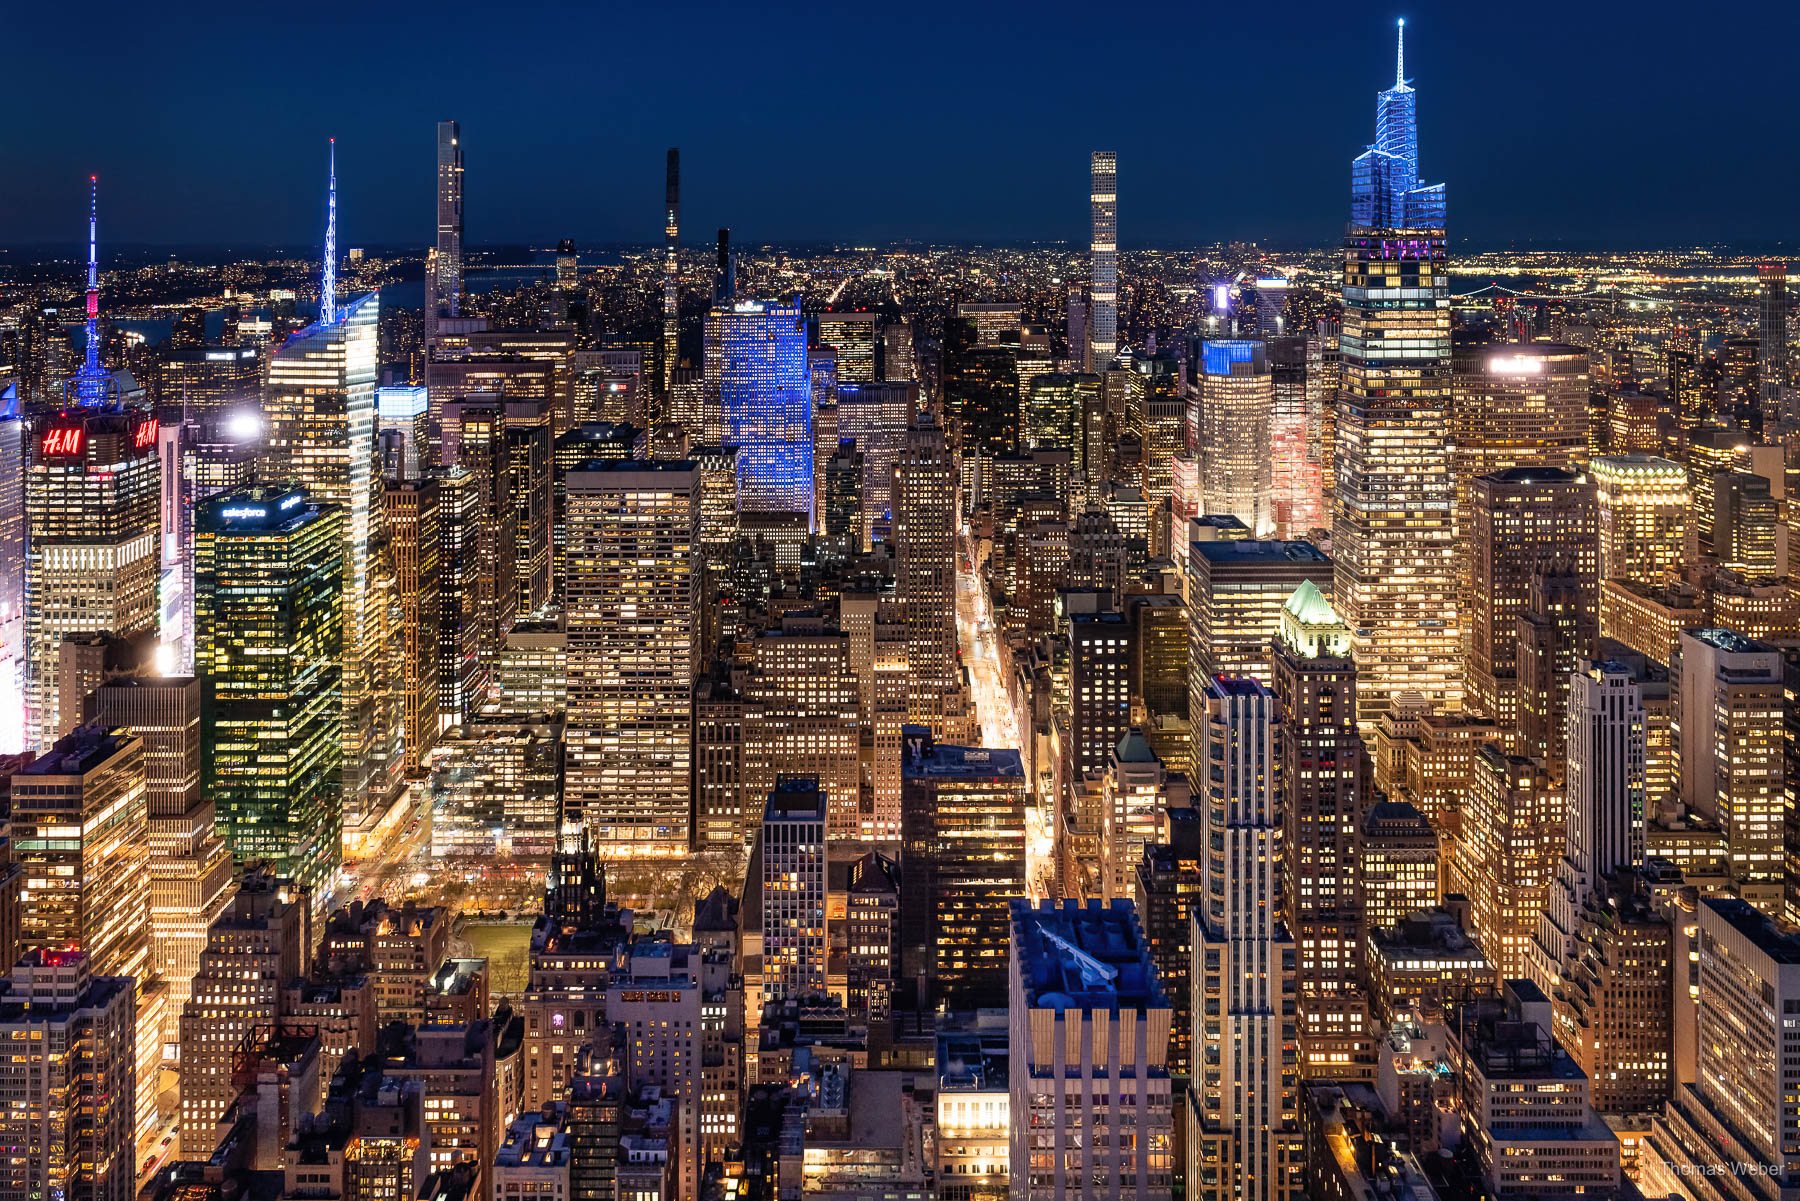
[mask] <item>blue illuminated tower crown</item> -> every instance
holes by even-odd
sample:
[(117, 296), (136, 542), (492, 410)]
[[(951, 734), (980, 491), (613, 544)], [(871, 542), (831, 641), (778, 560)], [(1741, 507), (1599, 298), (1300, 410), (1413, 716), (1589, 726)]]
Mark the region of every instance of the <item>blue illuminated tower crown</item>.
[(100, 366), (98, 354), (99, 350), (98, 318), (99, 298), (97, 267), (97, 176), (90, 176), (90, 209), (85, 326), (85, 362), (65, 385), (65, 403), (89, 407), (105, 405), (117, 399), (119, 389), (114, 377)]
[(1404, 19), (1399, 22), (1395, 81), (1393, 87), (1378, 94), (1375, 142), (1352, 162), (1352, 224), (1372, 228), (1441, 228), (1445, 221), (1444, 184), (1424, 186), (1420, 180), (1415, 91), (1404, 76)]

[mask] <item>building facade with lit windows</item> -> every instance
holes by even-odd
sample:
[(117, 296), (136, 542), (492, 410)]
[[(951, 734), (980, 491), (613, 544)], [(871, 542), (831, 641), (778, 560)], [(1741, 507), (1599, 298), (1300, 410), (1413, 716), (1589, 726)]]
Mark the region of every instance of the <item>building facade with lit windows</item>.
[(463, 466), (444, 469), (437, 477), (439, 546), (438, 678), (438, 712), (442, 731), (472, 720), (486, 693), (492, 664), (481, 657), (483, 633), (480, 605), (480, 533), (478, 527), (486, 508), (478, 489), (480, 479)]
[(903, 996), (916, 996), (920, 1007), (972, 1008), (996, 1004), (1006, 995), (1008, 903), (1027, 894), (1025, 808), (1028, 782), (1018, 750), (952, 746), (936, 742), (927, 728), (909, 725), (903, 728), (901, 952), (900, 990)]
[(1362, 741), (1355, 723), (1356, 676), (1350, 653), (1351, 633), (1311, 580), (1300, 584), (1281, 611), (1280, 631), (1272, 643), (1272, 690), (1283, 712), (1283, 890), (1287, 926), (1294, 941), (1299, 1007), (1298, 1031), (1302, 1073), (1304, 1077), (1342, 1080), (1371, 1077), (1375, 1055), (1367, 1020), (1368, 1001), (1360, 983), (1361, 879), (1359, 815), (1363, 809)]
[(1359, 721), (1366, 725), (1389, 707), (1396, 693), (1416, 693), (1444, 709), (1455, 710), (1462, 702), (1459, 606), (1454, 572), (1453, 481), (1449, 440), (1451, 401), (1450, 306), (1443, 185), (1423, 186), (1419, 180), (1415, 93), (1398, 69), (1395, 85), (1378, 97), (1377, 140), (1353, 165), (1351, 227), (1345, 242), (1340, 343), (1341, 377), (1333, 455), (1337, 479), (1333, 548), (1337, 577), (1332, 599), (1354, 634), (1353, 655), (1359, 671)]
[(1597, 494), (1600, 579), (1626, 579), (1652, 588), (1663, 583), (1666, 573), (1678, 570), (1688, 562), (1690, 512), (1693, 502), (1686, 469), (1670, 460), (1644, 455), (1596, 456), (1588, 466)]
[(1300, 1195), (1305, 1160), (1298, 1114), (1300, 1074), (1295, 946), (1271, 899), (1280, 895), (1282, 812), (1285, 797), (1283, 720), (1279, 703), (1267, 687), (1255, 680), (1213, 677), (1201, 694), (1203, 707), (1195, 716), (1195, 763), (1206, 765), (1207, 782), (1195, 799), (1203, 817), (1207, 849), (1202, 862), (1202, 894), (1192, 907), (1193, 1079), (1187, 1114), (1188, 1196), (1210, 1201), (1255, 1197), (1256, 1201), (1290, 1201)]
[(1011, 1119), (1009, 1194), (1013, 1201), (1058, 1201), (1073, 1196), (1102, 1195), (1128, 1201), (1167, 1201), (1173, 1190), (1173, 1117), (1167, 1054), (1171, 1009), (1129, 900), (1033, 904), (1018, 898), (1011, 902), (1009, 990), (1009, 1115)]
[(309, 889), (322, 890), (340, 864), (342, 718), (343, 510), (315, 505), (303, 490), (251, 488), (223, 494), (203, 504), (196, 518), (196, 673), (203, 682), (204, 787), (215, 803), (217, 823), (241, 864), (265, 859)]
[(1524, 977), (1540, 917), (1546, 906), (1556, 862), (1562, 850), (1563, 819), (1561, 791), (1552, 787), (1541, 761), (1510, 755), (1491, 743), (1477, 750), (1457, 848), (1463, 877), (1474, 884), (1473, 915), (1476, 935), (1503, 980)]
[(1274, 384), (1265, 342), (1228, 340), (1204, 342), (1197, 391), (1202, 507), (1207, 514), (1232, 514), (1258, 537), (1273, 531), (1272, 485)]
[(1593, 612), (1595, 597), (1595, 511), (1593, 483), (1585, 476), (1550, 467), (1515, 467), (1482, 476), (1471, 481), (1467, 522), (1461, 534), (1469, 545), (1469, 573), (1463, 590), (1469, 630), (1465, 702), (1472, 711), (1511, 727), (1522, 705), (1519, 619), (1531, 608), (1533, 590), (1542, 574), (1576, 579), (1585, 616)]
[(813, 518), (813, 410), (805, 318), (798, 306), (751, 300), (713, 309), (707, 320), (707, 359), (710, 378), (715, 381), (726, 443), (740, 447), (737, 476), (739, 510), (763, 513), (798, 513)]
[(272, 487), (286, 483), (303, 489), (311, 503), (341, 508), (342, 559), (341, 724), (342, 811), (345, 830), (360, 826), (398, 786), (403, 776), (403, 719), (394, 689), (401, 660), (396, 615), (388, 610), (393, 598), (377, 436), (378, 294), (369, 294), (339, 309), (333, 320), (302, 328), (271, 356), (264, 406), (265, 433), (256, 478)]
[(936, 735), (946, 735), (953, 716), (959, 711), (956, 594), (957, 475), (943, 429), (928, 412), (914, 422), (894, 471), (891, 507), (896, 555), (897, 593), (905, 608), (908, 646), (908, 721), (928, 726)]
[(401, 612), (402, 652), (399, 695), (405, 731), (405, 764), (409, 778), (419, 778), (426, 769), (440, 729), (440, 671), (439, 624), (442, 615), (441, 574), (443, 539), (440, 524), (439, 487), (436, 478), (389, 483), (383, 496), (391, 539), (395, 586)]
[(826, 890), (826, 835), (828, 799), (814, 778), (785, 779), (768, 793), (761, 826), (763, 989), (764, 1001), (799, 1000), (825, 996), (827, 975)]
[(692, 694), (699, 661), (700, 580), (699, 539), (700, 468), (693, 462), (676, 460), (593, 461), (567, 474), (569, 541), (566, 609), (569, 683), (565, 822), (580, 822), (591, 842), (625, 858), (677, 858), (688, 851), (692, 740)]
[(1782, 655), (1776, 648), (1727, 629), (1698, 629), (1681, 632), (1679, 652), (1670, 667), (1680, 768), (1679, 798), (1689, 811), (1721, 829), (1727, 846), (1730, 879), (1735, 893), (1774, 918), (1783, 915), (1785, 817), (1784, 678)]
[(1090, 195), (1091, 223), (1090, 240), (1091, 274), (1085, 371), (1103, 372), (1108, 369), (1117, 350), (1117, 154), (1112, 151), (1092, 151), (1090, 159)]
[(1552, 467), (1577, 473), (1586, 464), (1590, 378), (1588, 353), (1581, 347), (1548, 343), (1510, 343), (1486, 347), (1465, 357), (1459, 349), (1454, 377), (1452, 423), (1458, 511), (1467, 503), (1469, 486), (1475, 478), (1515, 467)]
[(59, 413), (32, 435), (24, 482), (26, 528), (25, 607), (27, 745), (44, 749), (80, 717), (61, 714), (58, 681), (59, 647), (68, 635), (101, 632), (124, 638), (157, 629), (160, 556), (158, 422), (149, 414), (84, 408)]
[(129, 1201), (136, 1193), (135, 1145), (131, 1104), (135, 1083), (133, 1047), (134, 1007), (131, 979), (94, 974), (83, 951), (31, 951), (12, 970), (12, 985), (0, 1002), (0, 1034), (14, 1050), (0, 1067), (0, 1081), (11, 1101), (0, 1114), (0, 1132), (11, 1152), (0, 1166), (0, 1194), (16, 1199), (61, 1197), (103, 1201)]

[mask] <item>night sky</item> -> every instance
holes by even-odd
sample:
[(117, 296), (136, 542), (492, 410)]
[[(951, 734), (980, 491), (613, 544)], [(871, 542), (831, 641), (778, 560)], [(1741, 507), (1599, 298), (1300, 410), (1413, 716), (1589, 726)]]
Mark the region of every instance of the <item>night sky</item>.
[(1122, 4), (941, 2), (672, 4), (394, 3), (158, 5), (97, 0), (9, 6), (0, 244), (69, 243), (84, 235), (85, 177), (100, 174), (103, 242), (316, 246), (321, 236), (327, 136), (338, 137), (342, 246), (429, 243), (435, 122), (461, 120), (467, 160), (466, 226), (470, 243), (647, 242), (659, 237), (664, 149), (682, 148), (686, 242), (700, 247), (724, 224), (742, 241), (1085, 239), (1087, 151), (1117, 149), (1123, 246), (1242, 238), (1299, 246), (1333, 242), (1347, 214), (1348, 162), (1373, 135), (1374, 94), (1392, 81), (1394, 17), (1408, 19), (1408, 73), (1418, 90), (1424, 177), (1447, 181), (1452, 235), (1482, 247), (1559, 240), (1617, 246), (1795, 239), (1800, 149), (1791, 63), (1800, 9), (1768, 2), (1684, 6), (1647, 0), (1581, 0), (1556, 6), (1409, 0), (1401, 7), (1306, 1)]

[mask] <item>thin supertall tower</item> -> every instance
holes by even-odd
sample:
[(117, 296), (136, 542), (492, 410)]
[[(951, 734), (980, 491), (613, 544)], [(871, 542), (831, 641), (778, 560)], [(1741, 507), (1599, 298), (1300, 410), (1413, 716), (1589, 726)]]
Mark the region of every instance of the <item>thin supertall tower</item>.
[(85, 321), (85, 360), (65, 389), (65, 398), (69, 403), (87, 406), (103, 405), (117, 398), (117, 384), (112, 375), (101, 368), (98, 355), (99, 347), (98, 319), (99, 299), (97, 264), (97, 176), (90, 176), (90, 210)]
[(1091, 225), (1091, 272), (1088, 367), (1092, 371), (1104, 371), (1110, 364), (1117, 350), (1117, 199), (1116, 151), (1093, 151), (1091, 157), (1090, 175)]
[(1768, 263), (1758, 265), (1760, 308), (1759, 349), (1759, 376), (1765, 440), (1773, 440), (1774, 428), (1778, 421), (1794, 421), (1799, 416), (1789, 395), (1789, 355), (1787, 333), (1789, 302), (1786, 263)]
[(680, 168), (678, 147), (667, 151), (665, 198), (666, 205), (663, 318), (662, 408), (659, 412), (666, 410), (667, 398), (678, 356), (679, 260)]
[(1352, 163), (1352, 216), (1345, 243), (1339, 413), (1336, 430), (1337, 508), (1334, 524), (1335, 603), (1352, 633), (1358, 680), (1358, 720), (1367, 727), (1400, 693), (1414, 693), (1445, 711), (1461, 707), (1462, 685), (1457, 650), (1460, 640), (1452, 522), (1454, 487), (1447, 430), (1451, 398), (1450, 324), (1443, 185), (1421, 186), (1417, 174), (1416, 94), (1404, 79), (1400, 58), (1394, 87), (1379, 94), (1376, 142)]
[(459, 121), (443, 120), (437, 123), (436, 232), (435, 256), (428, 275), (432, 295), (428, 299), (426, 319), (431, 327), (427, 332), (434, 335), (436, 320), (441, 316), (455, 317), (459, 315), (463, 281), (463, 151), (461, 146)]

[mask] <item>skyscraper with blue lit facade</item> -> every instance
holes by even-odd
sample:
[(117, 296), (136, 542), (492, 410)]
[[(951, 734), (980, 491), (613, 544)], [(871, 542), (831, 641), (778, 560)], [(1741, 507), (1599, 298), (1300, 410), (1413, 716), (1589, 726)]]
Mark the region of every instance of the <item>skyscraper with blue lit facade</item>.
[(1359, 722), (1372, 723), (1401, 692), (1415, 694), (1444, 712), (1462, 705), (1459, 605), (1452, 522), (1454, 488), (1448, 434), (1451, 388), (1451, 316), (1443, 186), (1419, 187), (1415, 94), (1404, 78), (1403, 41), (1394, 86), (1378, 95), (1376, 143), (1355, 160), (1342, 281), (1341, 372), (1335, 454), (1337, 489), (1333, 532), (1334, 602), (1353, 634)]
[(1394, 87), (1378, 94), (1376, 141), (1352, 162), (1352, 223), (1359, 226), (1383, 228), (1441, 228), (1445, 222), (1445, 185), (1423, 185), (1420, 178), (1415, 92), (1404, 77), (1404, 20), (1400, 22)]
[(750, 300), (713, 309), (707, 324), (707, 363), (715, 378), (726, 443), (738, 446), (738, 507), (741, 512), (804, 514), (810, 524), (814, 502), (812, 394), (805, 319), (798, 304)]

